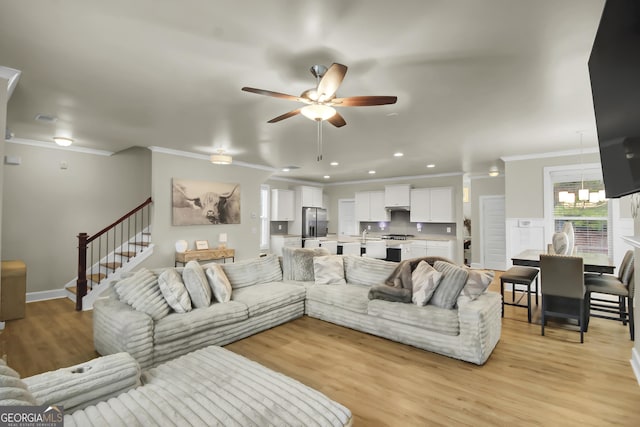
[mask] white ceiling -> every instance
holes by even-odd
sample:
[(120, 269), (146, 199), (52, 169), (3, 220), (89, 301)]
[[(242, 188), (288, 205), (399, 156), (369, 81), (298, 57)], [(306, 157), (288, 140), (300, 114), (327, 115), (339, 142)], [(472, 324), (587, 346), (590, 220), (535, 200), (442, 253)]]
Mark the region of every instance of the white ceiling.
[[(238, 161), (278, 168), (294, 164), (301, 169), (277, 175), (327, 182), (368, 179), (370, 169), (377, 170), (376, 178), (458, 172), (483, 174), (502, 157), (580, 148), (577, 131), (584, 131), (584, 148), (596, 148), (597, 142), (587, 63), (604, 0), (464, 0), (330, 1), (272, 0), (230, 1), (190, 0), (176, 1), (128, 0), (94, 1), (79, 0), (25, 1), (0, 0), (0, 65), (22, 70), (20, 81), (8, 105), (7, 125), (17, 138), (52, 142), (53, 134), (70, 133), (77, 146), (117, 152), (132, 146), (156, 146), (208, 155), (223, 147)], [(397, 95), (396, 105), (339, 109), (348, 125), (339, 129), (324, 123), (324, 161), (316, 162), (316, 125), (301, 115), (271, 125), (266, 121), (299, 106), (294, 102), (242, 92), (240, 87), (249, 86), (297, 95), (316, 84), (309, 66), (339, 62), (350, 67), (337, 96), (374, 95)], [(56, 115), (58, 123), (46, 124), (33, 120), (37, 113)], [(405, 154), (400, 159), (392, 156), (397, 150)], [(426, 163), (436, 163), (436, 168), (426, 169)]]

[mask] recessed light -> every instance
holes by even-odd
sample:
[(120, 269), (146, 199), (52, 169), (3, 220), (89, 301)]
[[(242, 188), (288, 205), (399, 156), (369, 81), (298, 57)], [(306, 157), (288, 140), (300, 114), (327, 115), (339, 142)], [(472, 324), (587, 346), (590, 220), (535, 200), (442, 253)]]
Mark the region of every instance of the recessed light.
[(402, 157), (404, 154), (401, 152), (396, 152), (395, 154), (394, 152), (394, 157)]
[(429, 164), (425, 166), (428, 168), (434, 168), (435, 166), (435, 164)]
[(385, 114), (389, 117), (393, 117), (398, 116), (398, 113), (396, 112), (392, 112)]
[(333, 161), (335, 162), (331, 162), (330, 165), (333, 166), (338, 166), (339, 164), (340, 163)]
[(290, 168), (284, 168), (283, 167), (282, 172), (289, 172), (290, 170)]
[(324, 175), (324, 179), (330, 179), (330, 176), (328, 175)]
[(374, 174), (377, 172), (374, 170), (369, 170), (368, 173), (370, 174)]

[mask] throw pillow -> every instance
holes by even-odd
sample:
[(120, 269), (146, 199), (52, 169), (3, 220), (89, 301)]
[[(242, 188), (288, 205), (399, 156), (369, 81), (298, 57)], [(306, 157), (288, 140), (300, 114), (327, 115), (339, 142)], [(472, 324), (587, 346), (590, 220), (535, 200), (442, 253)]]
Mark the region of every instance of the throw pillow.
[(229, 302), (232, 294), (232, 287), (224, 271), (220, 265), (216, 264), (212, 264), (205, 271), (208, 281), (213, 293), (215, 300), (222, 303)]
[(493, 279), (495, 274), (493, 270), (482, 270), (470, 269), (465, 267), (469, 275), (462, 292), (472, 300), (474, 300), (486, 291)]
[(457, 299), (466, 283), (468, 276), (468, 272), (463, 268), (447, 262), (439, 261), (434, 262), (434, 268), (443, 274), (441, 281), (430, 301), (430, 303), (436, 306), (448, 309), (451, 309), (455, 306)]
[(188, 312), (192, 309), (191, 300), (182, 279), (181, 275), (177, 272), (175, 268), (169, 268), (161, 273), (158, 278), (158, 283), (163, 296), (171, 308), (178, 313), (184, 313)]
[(394, 271), (399, 263), (372, 258), (353, 256), (344, 256), (345, 276), (347, 283), (367, 286), (371, 286), (384, 283)]
[(164, 317), (170, 312), (170, 308), (161, 291), (158, 282), (157, 276), (145, 268), (142, 268), (127, 278), (117, 281), (114, 285), (115, 290), (121, 300), (134, 308), (151, 316), (154, 320), (158, 320)]
[(552, 237), (552, 243), (554, 254), (559, 255), (568, 255), (568, 237), (566, 233), (562, 232), (555, 232)]
[(297, 248), (283, 247), (283, 276), (284, 280), (308, 281), (314, 281), (314, 257), (319, 256), (330, 255), (329, 251), (325, 248), (320, 247), (316, 248)]
[(442, 273), (438, 271), (425, 261), (421, 261), (413, 272), (411, 276), (413, 284), (413, 294), (412, 299), (413, 303), (419, 306), (423, 306), (427, 304), (432, 297), (442, 278)]
[(182, 273), (182, 277), (192, 303), (195, 308), (202, 308), (210, 306), (212, 297), (212, 292), (202, 266), (196, 261), (189, 261), (185, 266)]
[(313, 267), (315, 280), (315, 284), (322, 285), (330, 285), (335, 284), (337, 285), (346, 284), (344, 276), (344, 270), (343, 257), (339, 255), (327, 255), (325, 256), (317, 256), (313, 258)]
[(250, 259), (238, 262), (220, 264), (231, 285), (234, 289), (263, 283), (267, 283), (275, 281), (282, 281), (282, 270), (277, 255), (273, 254), (262, 257)]
[(37, 405), (36, 400), (28, 389), (27, 385), (21, 380), (19, 374), (14, 370), (6, 365), (4, 360), (0, 358), (0, 406), (4, 406), (17, 405), (22, 406), (33, 405)]

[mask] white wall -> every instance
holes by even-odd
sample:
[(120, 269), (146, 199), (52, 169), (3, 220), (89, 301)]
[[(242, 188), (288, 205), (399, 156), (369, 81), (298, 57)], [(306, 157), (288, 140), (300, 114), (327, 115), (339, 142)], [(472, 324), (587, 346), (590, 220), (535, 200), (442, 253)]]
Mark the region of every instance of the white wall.
[[(19, 156), (23, 162), (19, 165), (5, 165), (2, 199), (2, 259), (19, 259), (25, 261), (27, 268), (27, 292), (60, 289), (77, 275), (77, 236), (80, 232), (95, 233), (111, 223), (144, 201), (150, 194), (150, 150), (138, 148), (129, 149), (109, 157), (57, 149), (51, 149), (11, 143), (4, 143), (5, 154)], [(68, 169), (61, 169), (60, 162), (67, 162)]]
[[(227, 233), (228, 239), (227, 246), (236, 250), (236, 260), (257, 257), (260, 251), (260, 185), (265, 182), (272, 172), (233, 165), (213, 165), (208, 160), (178, 156), (154, 151), (152, 155), (151, 168), (153, 208), (152, 219), (152, 239), (156, 244), (153, 256), (144, 262), (144, 266), (151, 268), (175, 265), (175, 241), (185, 239), (193, 249), (194, 240), (208, 240), (211, 248), (217, 246), (219, 233)], [(172, 226), (172, 178), (217, 182), (239, 183), (241, 192), (241, 224), (233, 224), (178, 226)]]

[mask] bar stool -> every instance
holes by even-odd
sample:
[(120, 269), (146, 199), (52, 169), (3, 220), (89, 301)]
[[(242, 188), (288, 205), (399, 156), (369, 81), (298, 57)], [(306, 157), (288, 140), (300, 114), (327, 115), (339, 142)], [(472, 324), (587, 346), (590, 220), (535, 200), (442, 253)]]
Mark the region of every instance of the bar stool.
[[(536, 305), (538, 305), (538, 277), (539, 269), (531, 267), (514, 266), (501, 275), (500, 281), (502, 300), (502, 317), (504, 317), (504, 305), (516, 306), (521, 307), (526, 307), (528, 311), (528, 322), (531, 323), (531, 292), (535, 291), (535, 297)], [(512, 302), (505, 302), (504, 293), (504, 283), (508, 283), (512, 284)], [(520, 304), (520, 298), (515, 302), (515, 292), (527, 292), (527, 305)], [(518, 286), (523, 286), (527, 288), (517, 289)], [(535, 285), (533, 286), (535, 280)]]

